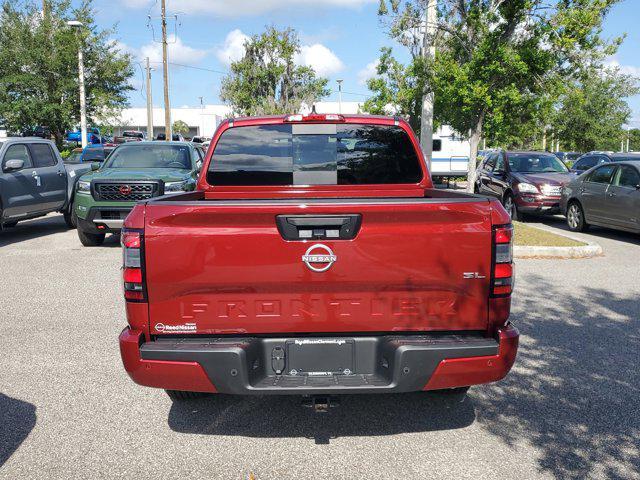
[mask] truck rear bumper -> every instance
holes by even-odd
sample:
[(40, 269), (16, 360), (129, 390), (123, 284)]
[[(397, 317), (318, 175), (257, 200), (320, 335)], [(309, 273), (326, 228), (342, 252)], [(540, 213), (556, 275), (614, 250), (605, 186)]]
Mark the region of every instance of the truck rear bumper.
[[(147, 386), (176, 390), (241, 394), (302, 394), (385, 393), (445, 389), (497, 381), (506, 376), (515, 361), (519, 335), (514, 326), (508, 325), (499, 331), (496, 338), (485, 338), (480, 333), (326, 337), (159, 338), (144, 344), (142, 332), (125, 328), (120, 337), (121, 354), (125, 368), (135, 383)], [(303, 371), (316, 365), (329, 371)]]

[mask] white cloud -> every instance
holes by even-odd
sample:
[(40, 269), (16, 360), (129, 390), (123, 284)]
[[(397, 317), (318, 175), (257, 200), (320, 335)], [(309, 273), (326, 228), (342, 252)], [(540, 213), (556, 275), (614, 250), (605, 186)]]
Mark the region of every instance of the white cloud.
[(640, 66), (627, 65), (623, 65), (619, 63), (619, 61), (615, 58), (611, 58), (605, 63), (605, 67), (606, 66), (619, 69), (621, 73), (628, 75), (632, 75), (632, 76), (640, 78)]
[(243, 57), (245, 51), (244, 44), (249, 37), (240, 30), (236, 29), (228, 33), (223, 44), (216, 53), (216, 55), (220, 62), (226, 65), (229, 65), (233, 62), (239, 60)]
[[(294, 60), (296, 64), (312, 67), (319, 76), (330, 76), (339, 72), (344, 69), (344, 64), (333, 51), (321, 44), (317, 43), (312, 45), (301, 45), (300, 52), (295, 55)], [(223, 44), (216, 53), (217, 58), (225, 65), (230, 65), (233, 61), (237, 61), (243, 57), (245, 51), (244, 44), (249, 37), (240, 30), (236, 29), (228, 33)]]
[[(209, 51), (194, 48), (184, 44), (180, 37), (176, 37), (172, 35), (168, 39), (169, 42), (168, 49), (169, 62), (174, 63), (191, 64), (196, 63), (202, 60), (208, 55)], [(150, 43), (140, 48), (136, 56), (140, 61), (148, 57), (151, 62), (162, 62), (162, 45), (159, 43)]]
[(366, 65), (364, 69), (360, 70), (358, 73), (358, 83), (361, 85), (366, 85), (367, 81), (377, 75), (377, 69), (381, 60), (377, 59)]
[(328, 48), (321, 44), (314, 44), (309, 46), (305, 45), (301, 46), (301, 50), (295, 57), (295, 62), (300, 65), (312, 67), (319, 76), (330, 76), (336, 74), (344, 68), (343, 62)]
[[(231, 2), (227, 0), (169, 0), (168, 6), (171, 10), (186, 12), (190, 14), (208, 14), (227, 17), (254, 16), (278, 10), (289, 10), (293, 8), (311, 8), (315, 9), (319, 7), (328, 8), (358, 8), (368, 4), (374, 4), (379, 0), (249, 0), (235, 0)], [(122, 6), (130, 8), (148, 8), (154, 4), (155, 0), (121, 0)]]

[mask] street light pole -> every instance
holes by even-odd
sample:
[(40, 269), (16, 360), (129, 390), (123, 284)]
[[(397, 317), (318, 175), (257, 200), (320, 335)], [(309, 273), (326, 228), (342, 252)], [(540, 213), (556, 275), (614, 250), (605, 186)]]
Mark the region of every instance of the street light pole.
[[(88, 145), (87, 130), (86, 105), (85, 83), (83, 49), (83, 38), (80, 32), (79, 37), (78, 59), (79, 79), (80, 112), (81, 134), (81, 143), (83, 149)], [(67, 24), (70, 27), (80, 29), (84, 28), (84, 24), (79, 21), (68, 21)]]
[(147, 140), (153, 140), (154, 135), (153, 118), (153, 103), (152, 90), (151, 73), (150, 60), (147, 56), (146, 61), (146, 78), (147, 100)]
[(339, 99), (339, 112), (337, 113), (341, 114), (342, 112), (342, 85), (343, 79), (338, 79), (337, 81), (338, 85)]

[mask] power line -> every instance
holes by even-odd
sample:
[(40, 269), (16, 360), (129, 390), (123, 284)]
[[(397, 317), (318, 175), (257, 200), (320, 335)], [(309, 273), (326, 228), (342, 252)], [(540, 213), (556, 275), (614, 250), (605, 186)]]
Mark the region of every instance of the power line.
[[(202, 67), (177, 63), (169, 62), (169, 65), (198, 70), (211, 72), (225, 75), (229, 73), (230, 72), (221, 71), (213, 69)], [(149, 63), (156, 64), (160, 64), (163, 62), (159, 62), (155, 61), (156, 62), (151, 62)]]
[[(222, 75), (227, 75), (231, 72), (227, 71), (223, 71), (204, 67), (172, 62), (169, 62), (169, 65), (179, 67), (208, 72), (214, 73)], [(356, 96), (366, 98), (364, 99), (371, 97), (371, 94), (360, 93), (358, 92), (344, 91), (343, 89), (342, 94)], [(162, 64), (162, 62), (156, 61), (152, 61), (151, 64)], [(332, 89), (331, 94), (336, 93)]]

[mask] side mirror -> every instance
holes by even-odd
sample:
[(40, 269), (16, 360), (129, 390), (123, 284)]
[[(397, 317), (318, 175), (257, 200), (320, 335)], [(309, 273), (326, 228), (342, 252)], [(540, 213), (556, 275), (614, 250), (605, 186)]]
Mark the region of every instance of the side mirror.
[(203, 164), (203, 162), (199, 160), (196, 163), (196, 171), (199, 172), (201, 171)]
[(101, 165), (99, 162), (92, 162), (91, 165), (91, 170), (93, 171), (98, 171)]
[(5, 162), (4, 172), (11, 172), (20, 170), (24, 168), (24, 160), (20, 159), (10, 159)]

